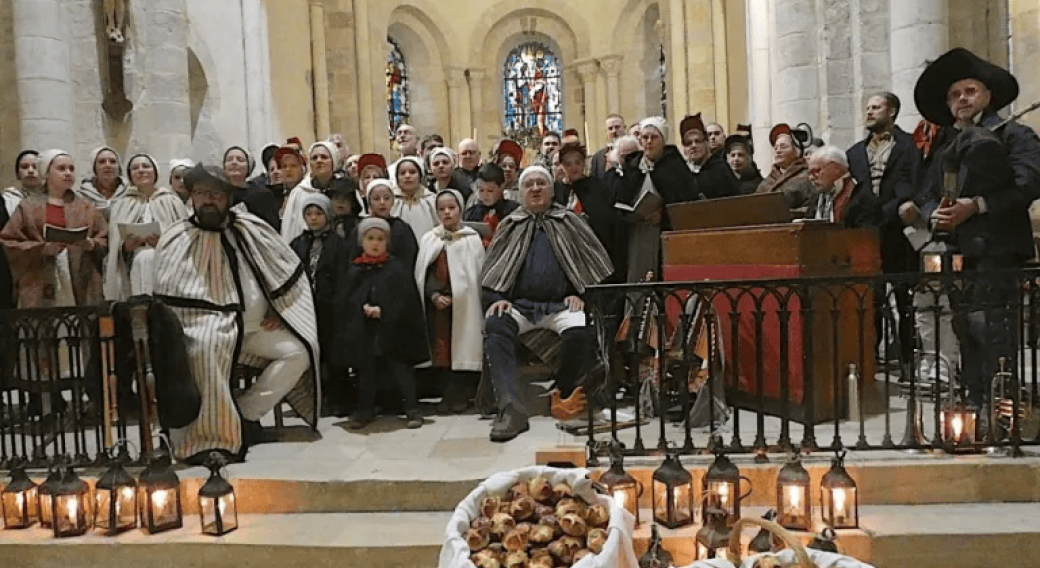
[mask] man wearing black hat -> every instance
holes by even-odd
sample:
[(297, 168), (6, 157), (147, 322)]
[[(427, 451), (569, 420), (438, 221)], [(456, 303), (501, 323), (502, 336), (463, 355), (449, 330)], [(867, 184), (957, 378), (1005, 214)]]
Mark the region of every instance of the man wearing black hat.
[[(155, 252), (156, 276), (155, 295), (171, 308), (183, 324), (189, 362), (202, 397), (202, 411), (187, 428), (171, 429), (173, 452), (180, 460), (200, 464), (211, 451), (220, 451), (239, 461), (249, 446), (264, 441), (259, 420), (285, 398), (308, 424), (316, 428), (319, 394), (317, 377), (319, 353), (312, 292), (299, 258), (271, 226), (241, 206), (229, 207), (235, 188), (219, 168), (198, 165), (187, 173), (185, 183), (190, 192), (195, 214), (164, 232)], [(245, 362), (265, 369), (249, 389), (234, 397), (230, 387), (235, 364)]]
[[(1016, 99), (1020, 89), (1012, 74), (959, 47), (944, 54), (925, 69), (915, 87), (915, 103), (926, 120), (959, 131), (939, 157), (942, 167), (924, 184), (929, 199), (923, 210), (938, 232), (947, 232), (964, 257), (964, 270), (973, 272), (972, 289), (966, 294), (967, 326), (962, 345), (964, 382), (971, 402), (983, 409), (989, 384), (1001, 356), (1014, 360), (1016, 348), (1013, 315), (1017, 279), (1000, 272), (1019, 268), (1035, 255), (1028, 212), (1029, 204), (1040, 195), (1040, 141), (1031, 129), (1015, 122), (1004, 124), (996, 113)], [(980, 435), (985, 433), (986, 412), (981, 413)]]
[(739, 185), (735, 177), (731, 175), (727, 164), (720, 154), (712, 152), (700, 113), (685, 117), (680, 124), (680, 131), (684, 154), (688, 167), (696, 180), (700, 193), (700, 198), (712, 198), (734, 196), (739, 194)]

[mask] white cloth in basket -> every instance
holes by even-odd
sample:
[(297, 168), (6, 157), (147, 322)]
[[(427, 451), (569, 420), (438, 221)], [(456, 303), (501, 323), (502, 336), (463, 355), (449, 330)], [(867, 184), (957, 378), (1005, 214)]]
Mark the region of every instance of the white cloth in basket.
[[(845, 555), (826, 552), (807, 548), (806, 551), (813, 563), (819, 568), (873, 568), (872, 566)], [(794, 551), (789, 549), (785, 549), (775, 554), (784, 567), (796, 565), (796, 559)], [(748, 558), (744, 561), (740, 568), (751, 568), (759, 555)]]
[(610, 508), (609, 537), (601, 553), (583, 558), (572, 568), (637, 568), (638, 563), (633, 550), (632, 537), (634, 530), (634, 517), (610, 498), (596, 494), (593, 490), (591, 481), (585, 478), (589, 471), (585, 469), (561, 469), (546, 467), (531, 467), (508, 472), (502, 472), (491, 476), (470, 493), (456, 508), (446, 528), (445, 541), (442, 546), (439, 558), (438, 568), (476, 568), (469, 559), (471, 553), (462, 535), (469, 529), (471, 520), (479, 515), (480, 504), (484, 497), (493, 495), (501, 496), (518, 481), (525, 481), (538, 476), (544, 477), (553, 485), (563, 482), (568, 483), (576, 494), (590, 503), (600, 503)]

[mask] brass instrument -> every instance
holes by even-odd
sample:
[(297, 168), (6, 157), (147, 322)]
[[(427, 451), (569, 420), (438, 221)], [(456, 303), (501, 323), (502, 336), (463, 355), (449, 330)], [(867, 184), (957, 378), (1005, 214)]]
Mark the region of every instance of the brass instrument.
[[(1020, 430), (1019, 434), (1022, 439), (1035, 439), (1040, 432), (1040, 415), (1036, 413), (1037, 402), (1029, 389), (1024, 386), (1007, 367), (1007, 359), (1003, 357), (999, 359), (999, 369), (991, 381), (991, 390), (989, 400), (990, 430), (993, 441), (1009, 438), (1016, 421)], [(1014, 419), (1016, 399), (1018, 406), (1017, 419)]]

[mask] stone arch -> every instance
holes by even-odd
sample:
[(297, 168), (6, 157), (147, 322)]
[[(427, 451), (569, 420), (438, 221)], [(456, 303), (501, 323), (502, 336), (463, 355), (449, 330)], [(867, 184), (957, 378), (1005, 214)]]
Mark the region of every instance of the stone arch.
[[(427, 13), (413, 6), (399, 6), (390, 15), (386, 35), (394, 39), (402, 52), (409, 70), (411, 112), (409, 121), (416, 129), (420, 136), (435, 132), (447, 135), (447, 91), (445, 81), (444, 65), (450, 60), (450, 49), (442, 31)], [(386, 110), (385, 89), (381, 89), (378, 125), (386, 126)], [(385, 52), (380, 50), (381, 68), (385, 66)], [(385, 76), (382, 72), (374, 79), (382, 82)], [(384, 44), (384, 38), (379, 38), (379, 45)]]
[(202, 110), (203, 105), (208, 93), (208, 81), (204, 70), (201, 63), (193, 50), (190, 48), (187, 49), (188, 59), (188, 71), (189, 105), (191, 125), (191, 135), (194, 137)]
[[(502, 70), (507, 56), (518, 45), (531, 41), (538, 41), (546, 44), (559, 59), (563, 68), (563, 119), (565, 124), (574, 116), (579, 115), (579, 107), (582, 97), (581, 82), (574, 68), (574, 62), (588, 52), (587, 35), (585, 46), (581, 45), (579, 37), (568, 21), (556, 13), (538, 8), (524, 8), (509, 12), (496, 21), (482, 38), (476, 52), (484, 54), (481, 66), (485, 71), (485, 86), (492, 89), (486, 99), (495, 103), (484, 106), (485, 112), (481, 118), (482, 132), (501, 132), (504, 103), (502, 96), (504, 86)], [(533, 30), (530, 26), (530, 20), (533, 16), (537, 20)]]
[[(489, 49), (496, 51), (497, 43), (495, 38), (501, 38), (503, 29), (514, 24), (522, 30), (522, 18), (537, 17), (536, 31), (560, 39), (554, 32), (562, 32), (573, 45), (574, 51), (571, 55), (571, 60), (589, 56), (591, 48), (590, 36), (585, 15), (575, 10), (565, 3), (552, 0), (528, 0), (523, 8), (516, 8), (516, 3), (510, 0), (503, 0), (486, 7), (477, 21), (494, 23), (483, 36), (475, 33), (468, 53), (474, 54), (485, 53), (485, 58)], [(541, 26), (545, 21), (551, 22), (552, 30)], [(560, 41), (561, 45), (566, 42)]]
[[(651, 53), (650, 36), (654, 23), (652, 19), (659, 19), (664, 26), (660, 33), (667, 34), (667, 25), (664, 21), (665, 11), (658, 0), (628, 0), (613, 31), (613, 37), (625, 47), (625, 58), (622, 62), (621, 85), (643, 85), (638, 89), (623, 89), (621, 95), (621, 106), (627, 122), (632, 123), (646, 116), (660, 114), (660, 83), (655, 74), (657, 70), (652, 63), (659, 57), (658, 53)], [(652, 82), (646, 78), (652, 76), (656, 78)]]

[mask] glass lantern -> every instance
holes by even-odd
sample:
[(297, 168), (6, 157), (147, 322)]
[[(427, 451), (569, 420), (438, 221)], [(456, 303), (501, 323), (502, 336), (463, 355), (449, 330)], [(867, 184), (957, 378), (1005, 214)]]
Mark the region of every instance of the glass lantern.
[(124, 447), (119, 455), (113, 459), (111, 465), (99, 478), (95, 487), (95, 527), (101, 530), (107, 535), (114, 535), (137, 527), (137, 484), (131, 475), (125, 470), (123, 464), (130, 458)]
[(777, 506), (778, 516), (777, 523), (788, 530), (808, 531), (811, 525), (811, 508), (810, 476), (801, 463), (799, 456), (795, 454), (780, 470), (777, 482)]
[(821, 481), (821, 513), (823, 522), (834, 529), (853, 529), (858, 528), (858, 495), (856, 483), (847, 472), (844, 466), (845, 453), (841, 452), (832, 463), (832, 467), (823, 477)]
[(672, 529), (692, 524), (694, 520), (693, 509), (694, 508), (692, 475), (682, 467), (677, 454), (670, 454), (653, 474), (652, 501), (652, 511), (654, 520), (658, 523)]
[(730, 539), (729, 530), (726, 524), (727, 514), (723, 509), (705, 505), (704, 510), (708, 520), (701, 529), (697, 532), (696, 539), (697, 559), (702, 560), (718, 559), (729, 560), (729, 551), (728, 547)]
[(83, 535), (89, 530), (92, 517), (89, 510), (92, 501), (90, 486), (78, 476), (70, 465), (58, 482), (53, 486), (51, 495), (52, 513), (52, 525), (54, 536), (58, 538)]
[(638, 500), (642, 493), (642, 486), (637, 480), (624, 470), (623, 457), (620, 452), (614, 451), (611, 456), (611, 464), (609, 469), (598, 479), (605, 487), (608, 495), (612, 496), (616, 503), (627, 510), (634, 516), (636, 525), (640, 522)]
[(5, 529), (22, 529), (30, 527), (38, 520), (38, 508), (37, 485), (26, 474), (24, 467), (20, 465), (12, 469), (10, 481), (0, 494), (0, 505), (3, 515)]
[(943, 439), (950, 445), (953, 450), (959, 450), (972, 449), (975, 443), (976, 424), (977, 414), (975, 410), (965, 405), (955, 404), (942, 410), (940, 414), (940, 419), (943, 429)]
[(233, 486), (221, 475), (220, 470), (227, 463), (219, 453), (212, 453), (206, 464), (211, 473), (209, 478), (198, 492), (200, 520), (203, 534), (215, 536), (220, 536), (238, 528), (237, 507), (235, 494)]
[(750, 486), (750, 480), (741, 476), (738, 469), (724, 454), (719, 453), (702, 480), (702, 495), (706, 496), (706, 501), (702, 511), (702, 524), (708, 524), (708, 508), (716, 508), (722, 510), (726, 516), (726, 527), (732, 527), (741, 516), (740, 502), (752, 493), (750, 487), (747, 494), (740, 495), (739, 491), (741, 479), (747, 481)]
[(149, 465), (143, 470), (138, 480), (138, 503), (142, 526), (151, 534), (182, 527), (183, 523), (179, 478), (172, 469), (169, 454), (161, 450), (152, 454)]
[(56, 467), (51, 467), (48, 471), (48, 475), (40, 485), (37, 492), (38, 500), (38, 509), (40, 517), (40, 526), (43, 528), (51, 528), (52, 524), (52, 493), (54, 488), (61, 478), (60, 468)]

